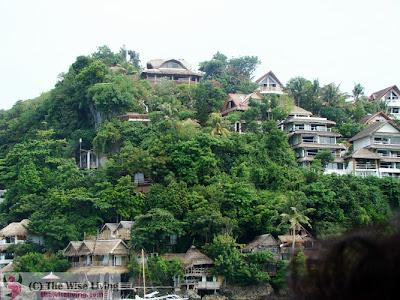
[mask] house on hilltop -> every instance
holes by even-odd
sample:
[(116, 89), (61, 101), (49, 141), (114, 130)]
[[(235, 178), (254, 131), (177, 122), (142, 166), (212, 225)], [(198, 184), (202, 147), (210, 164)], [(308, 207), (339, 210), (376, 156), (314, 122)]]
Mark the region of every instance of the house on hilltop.
[(380, 101), (384, 101), (388, 108), (388, 113), (391, 115), (396, 119), (400, 119), (400, 91), (396, 85), (394, 85), (376, 92), (371, 94), (370, 99), (371, 102)]
[(142, 78), (149, 80), (153, 83), (157, 83), (157, 79), (166, 78), (174, 81), (178, 83), (184, 83), (189, 84), (194, 83), (198, 83), (203, 75), (201, 73), (195, 72), (191, 70), (191, 65), (185, 61), (180, 59), (156, 59), (149, 61), (146, 65), (146, 69), (141, 73)]
[(271, 70), (269, 72), (260, 77), (256, 82), (259, 86), (256, 90), (262, 94), (274, 94), (279, 95), (283, 94), (283, 85)]
[(332, 131), (332, 127), (336, 125), (336, 123), (325, 118), (316, 117), (312, 117), (312, 113), (297, 106), (295, 106), (289, 115), (288, 118), (279, 124), (280, 128), (288, 135), (289, 143), (294, 151), (296, 152), (297, 161), (303, 168), (310, 166), (318, 152), (326, 149), (331, 151), (334, 158), (334, 161), (328, 164), (325, 169), (325, 173), (332, 173), (343, 174), (345, 173), (343, 153), (346, 148), (344, 145), (336, 143), (341, 134)]
[(353, 143), (353, 153), (346, 158), (348, 172), (356, 175), (364, 177), (368, 176), (387, 177), (387, 176), (399, 178), (400, 172), (400, 127), (393, 122), (387, 120), (383, 122), (377, 122), (369, 126), (350, 139), (348, 141)]

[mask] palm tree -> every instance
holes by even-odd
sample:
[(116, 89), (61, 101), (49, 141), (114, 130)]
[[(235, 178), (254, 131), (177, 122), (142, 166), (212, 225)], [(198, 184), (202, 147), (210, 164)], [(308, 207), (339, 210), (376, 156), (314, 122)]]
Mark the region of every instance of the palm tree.
[(295, 77), (290, 80), (287, 84), (287, 85), (286, 89), (290, 96), (291, 96), (295, 99), (296, 105), (300, 107), (300, 100), (302, 96), (306, 93), (307, 89), (307, 85), (308, 81), (305, 78), (301, 77)]
[(353, 89), (352, 92), (354, 99), (354, 100), (356, 103), (363, 94), (364, 96), (364, 87), (360, 84), (355, 84)]
[(225, 137), (229, 135), (230, 131), (226, 128), (228, 124), (228, 122), (224, 119), (220, 113), (214, 112), (213, 114), (212, 112), (207, 123), (211, 128), (212, 126), (211, 135), (217, 135)]
[(288, 213), (283, 213), (281, 214), (282, 220), (281, 224), (284, 223), (290, 223), (292, 230), (293, 239), (292, 246), (292, 257), (294, 254), (294, 249), (296, 233), (296, 229), (299, 229), (301, 226), (301, 224), (305, 224), (312, 228), (312, 227), (310, 223), (310, 218), (305, 215), (316, 210), (313, 208), (306, 208), (300, 211), (294, 206), (291, 206), (290, 209), (291, 211)]

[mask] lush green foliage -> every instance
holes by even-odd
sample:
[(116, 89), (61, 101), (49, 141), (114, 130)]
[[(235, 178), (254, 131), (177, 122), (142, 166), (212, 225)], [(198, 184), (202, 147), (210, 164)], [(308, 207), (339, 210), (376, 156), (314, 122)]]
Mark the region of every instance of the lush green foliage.
[[(0, 226), (29, 217), (29, 230), (44, 236), (45, 250), (55, 252), (66, 247), (69, 241), (82, 239), (84, 234), (94, 234), (103, 223), (119, 220), (135, 220), (131, 245), (165, 253), (170, 236), (179, 236), (174, 249), (184, 252), (193, 244), (199, 247), (209, 245), (207, 252), (216, 259), (216, 273), (243, 283), (267, 281), (269, 277), (259, 267), (266, 258), (242, 255), (237, 249), (237, 243), (247, 243), (257, 235), (265, 233), (276, 235), (288, 232), (288, 225), (279, 226), (282, 214), (289, 214), (294, 206), (300, 211), (309, 207), (309, 229), (316, 237), (338, 234), (346, 230), (378, 223), (388, 219), (400, 205), (400, 189), (397, 178), (362, 178), (351, 176), (323, 175), (318, 171), (333, 158), (321, 151), (311, 170), (299, 169), (294, 152), (290, 149), (286, 134), (277, 128), (276, 120), (285, 118), (294, 102), (318, 115), (337, 121), (337, 129), (346, 139), (360, 131), (363, 126), (354, 122), (377, 109), (376, 105), (363, 100), (361, 86), (355, 87), (356, 106), (345, 102), (345, 96), (335, 84), (320, 87), (318, 82), (297, 77), (290, 80), (286, 88), (290, 96), (269, 96), (242, 114), (236, 113), (223, 118), (219, 113), (227, 92), (247, 92), (255, 90), (249, 79), (259, 62), (256, 57), (229, 58), (218, 52), (212, 60), (201, 63), (201, 69), (206, 73), (205, 80), (197, 85), (177, 85), (169, 80), (160, 80), (156, 86), (136, 77), (139, 73), (139, 57), (136, 52), (122, 48), (119, 53), (114, 53), (105, 45), (92, 55), (78, 57), (52, 90), (35, 99), (17, 102), (12, 109), (0, 112), (0, 187), (8, 190), (0, 207)], [(107, 158), (106, 167), (95, 170), (78, 170), (80, 137), (83, 149), (92, 149)], [(121, 121), (114, 117), (129, 110), (144, 113), (147, 106), (151, 124)], [(147, 195), (137, 194), (134, 179), (138, 172), (153, 184)], [(154, 266), (162, 275), (157, 282), (164, 282), (172, 273), (163, 261), (155, 261)], [(247, 122), (246, 135), (232, 134), (233, 123), (240, 118)], [(30, 266), (43, 261), (42, 257), (22, 248), (27, 260), (22, 265)], [(283, 276), (275, 284), (281, 285)]]

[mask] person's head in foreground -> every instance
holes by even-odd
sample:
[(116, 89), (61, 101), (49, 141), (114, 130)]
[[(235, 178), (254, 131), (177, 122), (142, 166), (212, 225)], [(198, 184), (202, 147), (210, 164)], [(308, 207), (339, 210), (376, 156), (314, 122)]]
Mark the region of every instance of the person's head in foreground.
[(318, 252), (318, 256), (307, 267), (307, 274), (300, 277), (296, 276), (296, 271), (292, 272), (289, 280), (294, 299), (303, 300), (355, 299), (400, 299), (400, 219), (398, 215), (393, 221), (378, 227), (364, 229), (347, 234), (335, 240), (324, 242), (325, 246)]

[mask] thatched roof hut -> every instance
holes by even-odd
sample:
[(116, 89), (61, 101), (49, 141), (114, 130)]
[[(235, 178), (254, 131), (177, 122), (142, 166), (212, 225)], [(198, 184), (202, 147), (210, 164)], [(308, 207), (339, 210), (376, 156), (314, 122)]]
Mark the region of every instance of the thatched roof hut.
[(169, 260), (175, 259), (179, 259), (183, 261), (185, 265), (185, 267), (192, 267), (196, 265), (214, 265), (214, 261), (210, 258), (201, 252), (193, 246), (185, 253), (178, 253), (166, 254), (162, 255), (163, 258)]
[(269, 248), (275, 248), (279, 247), (279, 243), (275, 240), (271, 234), (264, 234), (262, 235), (256, 236), (252, 241), (242, 248), (242, 252), (253, 252), (262, 251)]
[(64, 257), (78, 256), (93, 255), (110, 255), (108, 254), (117, 255), (129, 255), (129, 248), (123, 241), (119, 239), (114, 240), (107, 240), (85, 241), (71, 241), (64, 251), (63, 254)]
[(28, 232), (26, 228), (28, 225), (29, 224), (29, 220), (27, 219), (25, 219), (19, 222), (13, 222), (9, 224), (1, 230), (0, 231), (0, 237), (20, 236), (27, 236)]

